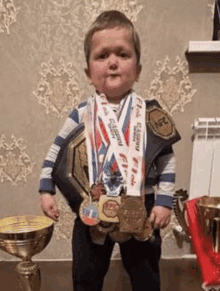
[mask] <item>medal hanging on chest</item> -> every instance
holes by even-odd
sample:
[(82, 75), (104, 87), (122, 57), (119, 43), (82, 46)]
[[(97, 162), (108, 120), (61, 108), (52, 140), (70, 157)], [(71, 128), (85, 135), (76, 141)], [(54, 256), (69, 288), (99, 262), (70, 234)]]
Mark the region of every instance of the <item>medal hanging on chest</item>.
[(85, 199), (84, 199), (80, 206), (79, 210), (79, 214), (81, 219), (84, 224), (91, 226), (97, 225), (100, 222), (98, 210), (98, 202), (92, 201), (91, 196)]
[[(94, 200), (99, 200), (101, 196), (105, 194), (109, 197), (117, 197), (124, 191), (123, 187), (125, 183), (123, 176), (120, 174), (113, 150), (111, 146), (111, 141), (107, 132), (106, 127), (105, 118), (103, 118), (103, 114), (110, 114), (110, 124), (112, 134), (119, 139), (121, 138), (117, 127), (118, 121), (116, 116), (103, 97), (99, 99), (99, 95), (95, 98), (90, 100), (88, 113), (85, 118), (86, 132), (87, 147), (89, 167), (89, 175), (92, 198)], [(131, 111), (132, 99), (130, 96), (124, 101), (119, 123), (123, 136), (128, 129), (129, 121), (129, 112)], [(124, 157), (124, 151), (119, 154)]]
[(124, 102), (119, 120), (111, 109), (105, 96), (103, 95), (97, 96), (91, 100), (88, 113), (85, 120), (86, 126), (87, 142), (87, 146), (89, 165), (89, 175), (90, 179), (92, 203), (97, 202), (98, 204), (99, 214), (98, 219), (101, 221), (96, 225), (105, 233), (105, 227), (101, 228), (103, 224), (108, 229), (110, 227), (105, 225), (111, 223), (119, 226), (108, 231), (113, 237), (118, 236), (121, 242), (127, 240), (131, 236), (127, 233), (135, 234), (143, 232), (146, 219), (146, 211), (144, 201), (144, 157), (146, 131), (145, 128), (145, 104), (144, 100), (132, 92)]

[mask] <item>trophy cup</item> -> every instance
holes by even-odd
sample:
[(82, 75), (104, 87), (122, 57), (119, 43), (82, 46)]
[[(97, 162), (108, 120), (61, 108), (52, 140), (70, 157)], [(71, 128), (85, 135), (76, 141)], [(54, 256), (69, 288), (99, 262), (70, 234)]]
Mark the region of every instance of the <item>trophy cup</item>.
[[(203, 196), (197, 199), (196, 205), (198, 216), (204, 237), (205, 237), (212, 242), (212, 247), (214, 252), (217, 253), (220, 251), (220, 197), (215, 197)], [(187, 201), (188, 197), (187, 193), (181, 189), (176, 192), (174, 196), (174, 203), (173, 207), (175, 215), (180, 225), (188, 236), (190, 236), (188, 229), (188, 224), (185, 205)]]
[(220, 287), (220, 197), (214, 197), (204, 196), (185, 201), (187, 198), (186, 191), (180, 190), (176, 192), (174, 202), (174, 211), (179, 223), (189, 236), (201, 270), (202, 288), (206, 291), (217, 291)]
[(202, 225), (203, 233), (205, 237), (212, 241), (213, 245), (213, 248), (214, 252), (218, 253), (220, 249), (220, 201), (220, 197), (215, 197), (203, 196), (198, 200), (197, 205), (199, 219)]
[(20, 290), (23, 291), (40, 291), (40, 270), (37, 264), (31, 261), (32, 256), (42, 251), (46, 247), (50, 240), (52, 236), (54, 226), (54, 222), (49, 218), (45, 216), (13, 216), (0, 219), (0, 248), (6, 252), (22, 259), (22, 262), (19, 262), (16, 268)]

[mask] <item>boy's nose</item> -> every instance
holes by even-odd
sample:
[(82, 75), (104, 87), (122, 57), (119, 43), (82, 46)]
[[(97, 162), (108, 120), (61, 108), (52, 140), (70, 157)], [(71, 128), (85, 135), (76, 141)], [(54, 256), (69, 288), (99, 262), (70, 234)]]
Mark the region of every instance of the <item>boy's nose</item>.
[(117, 56), (116, 56), (113, 54), (112, 53), (109, 57), (109, 65), (111, 69), (114, 69), (118, 67), (118, 61)]

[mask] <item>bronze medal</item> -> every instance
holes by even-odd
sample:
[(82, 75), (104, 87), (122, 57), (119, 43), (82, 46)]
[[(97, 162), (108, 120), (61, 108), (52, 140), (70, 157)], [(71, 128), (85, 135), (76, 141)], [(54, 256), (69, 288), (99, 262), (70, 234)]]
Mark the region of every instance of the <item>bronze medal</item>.
[(90, 192), (91, 196), (92, 196), (92, 200), (97, 201), (99, 201), (100, 197), (106, 193), (104, 186), (101, 182), (99, 182), (97, 183), (92, 185)]
[(118, 211), (120, 207), (121, 202), (121, 198), (120, 196), (116, 197), (110, 197), (106, 195), (102, 195), (100, 198), (99, 203), (99, 214), (100, 220), (108, 222), (115, 222), (113, 223), (119, 222), (118, 215)]
[(83, 223), (87, 225), (92, 226), (97, 225), (100, 221), (98, 211), (98, 203), (96, 202), (91, 202), (91, 199), (83, 199), (85, 200), (81, 203), (79, 211), (79, 215)]
[(125, 196), (122, 201), (118, 214), (120, 223), (120, 231), (122, 232), (135, 233), (139, 233), (143, 232), (144, 226), (144, 222), (146, 218), (147, 214), (144, 202), (142, 197)]
[(153, 230), (150, 220), (149, 222), (149, 218), (147, 218), (144, 223), (144, 229), (142, 233), (138, 233), (134, 235), (135, 239), (142, 241), (145, 241), (151, 238), (153, 234)]

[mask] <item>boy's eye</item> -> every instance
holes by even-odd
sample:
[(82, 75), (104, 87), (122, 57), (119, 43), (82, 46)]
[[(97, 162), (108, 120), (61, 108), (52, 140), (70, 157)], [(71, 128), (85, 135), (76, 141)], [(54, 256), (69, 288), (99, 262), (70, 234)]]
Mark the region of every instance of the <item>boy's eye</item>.
[(104, 59), (107, 58), (107, 54), (105, 53), (101, 54), (97, 57), (100, 59)]
[(120, 52), (119, 56), (120, 54), (120, 57), (124, 58), (128, 57), (128, 54), (124, 52)]

